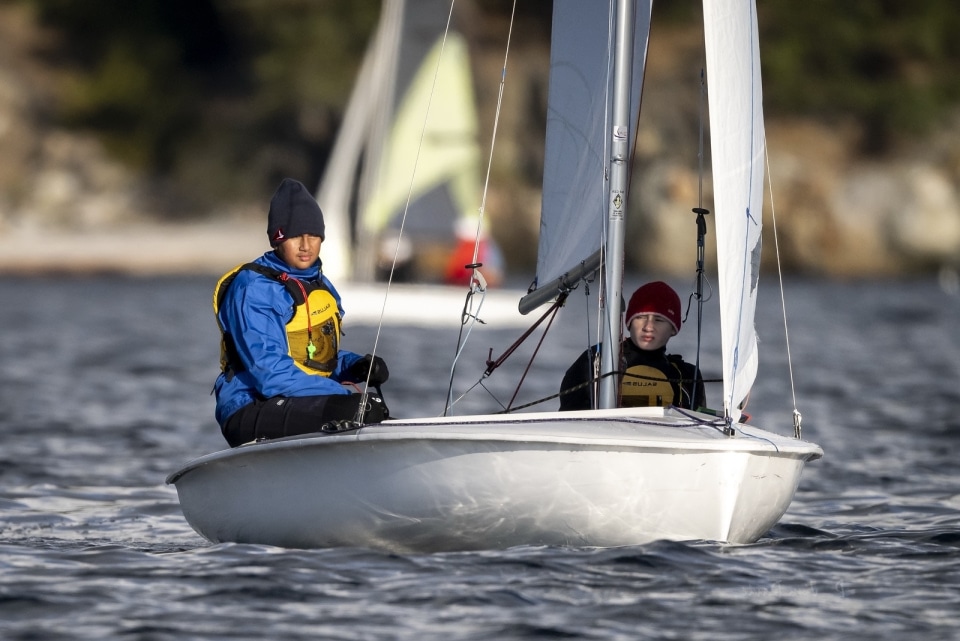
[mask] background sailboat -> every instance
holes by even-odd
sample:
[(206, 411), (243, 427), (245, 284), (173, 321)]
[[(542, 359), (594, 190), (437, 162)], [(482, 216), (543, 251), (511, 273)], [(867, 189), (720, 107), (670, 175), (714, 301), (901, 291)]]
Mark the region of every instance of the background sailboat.
[[(563, 413), (551, 411), (392, 420), (346, 433), (298, 437), (255, 443), (195, 459), (167, 479), (177, 487), (186, 520), (208, 540), (271, 544), (292, 547), (365, 546), (404, 551), (466, 550), (527, 545), (612, 546), (638, 544), (657, 539), (751, 542), (762, 536), (780, 519), (793, 499), (805, 463), (823, 455), (820, 446), (737, 422), (740, 389), (749, 388), (752, 335), (752, 300), (755, 271), (748, 225), (753, 225), (756, 143), (754, 123), (762, 116), (757, 98), (755, 9), (751, 0), (706, 0), (705, 18), (721, 24), (710, 36), (710, 73), (724, 77), (723, 65), (736, 60), (734, 76), (750, 72), (750, 79), (723, 89), (719, 107), (753, 105), (748, 120), (717, 118), (711, 131), (716, 138), (750, 136), (750, 142), (729, 145), (731, 167), (752, 169), (722, 175), (739, 198), (720, 224), (732, 226), (748, 252), (732, 251), (734, 282), (723, 287), (744, 319), (723, 323), (731, 342), (733, 365), (724, 364), (724, 379), (731, 378), (724, 418), (670, 407), (608, 408)], [(555, 278), (548, 273), (535, 295), (548, 298), (578, 273), (593, 269), (586, 263), (602, 243), (608, 295), (620, 285), (616, 268), (622, 258), (622, 235), (617, 228), (625, 210), (625, 171), (632, 126), (626, 121), (637, 96), (633, 60), (642, 61), (649, 29), (649, 0), (612, 0), (608, 9), (579, 0), (556, 0), (553, 13), (556, 55), (551, 59), (551, 100), (583, 90), (584, 82), (599, 76), (602, 105), (589, 119), (569, 119), (562, 101), (551, 103), (552, 133), (571, 143), (591, 141), (594, 165), (569, 175), (605, 187), (572, 210), (588, 219), (582, 235), (591, 237), (591, 245), (574, 250)], [(607, 306), (607, 326), (618, 325), (612, 345), (619, 342), (620, 306)], [(564, 153), (563, 143), (553, 152), (577, 166), (584, 157)], [(569, 55), (568, 47), (592, 49), (592, 55)], [(589, 42), (568, 42), (576, 34), (591, 34)], [(545, 195), (547, 236), (553, 232)], [(598, 244), (596, 226), (607, 231)]]
[[(464, 36), (454, 28), (446, 31), (451, 4), (443, 0), (385, 0), (379, 25), (366, 54), (317, 198), (328, 219), (328, 236), (323, 255), (325, 273), (335, 279), (366, 281), (385, 278), (396, 256), (398, 265), (394, 280), (469, 282), (467, 274), (451, 271), (452, 264), (469, 262), (478, 229), (481, 179), (478, 119), (469, 51)], [(489, 281), (498, 281), (503, 261), (483, 228), (485, 273)], [(462, 252), (453, 258), (458, 244), (468, 244), (471, 253), (464, 262)]]

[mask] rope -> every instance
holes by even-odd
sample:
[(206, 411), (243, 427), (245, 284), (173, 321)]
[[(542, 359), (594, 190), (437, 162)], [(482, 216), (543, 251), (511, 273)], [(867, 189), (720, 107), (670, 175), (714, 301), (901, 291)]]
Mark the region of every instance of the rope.
[(768, 188), (770, 192), (771, 211), (773, 226), (773, 232), (777, 269), (780, 288), (781, 305), (782, 311), (790, 385), (793, 404), (793, 414), (794, 434), (797, 439), (801, 438), (801, 428), (802, 416), (797, 407), (797, 402), (789, 337), (782, 268), (777, 230), (773, 191), (768, 149), (765, 143), (765, 154)]
[[(524, 409), (552, 400), (595, 384), (601, 379), (607, 377), (616, 375), (631, 378), (660, 381), (666, 380), (669, 382), (680, 382), (681, 379), (667, 378), (665, 379), (635, 374), (622, 371), (615, 371), (598, 375), (584, 382), (562, 390), (555, 394), (537, 399), (526, 404), (515, 407), (508, 407), (497, 413), (508, 413)], [(703, 383), (721, 383), (723, 379), (703, 379)]]
[(506, 408), (502, 411), (497, 413), (503, 414), (528, 408), (559, 397), (581, 389), (587, 386), (594, 385), (600, 380), (606, 377), (623, 374), (617, 370), (599, 375), (589, 380), (575, 386), (562, 390), (555, 394), (532, 401), (523, 405), (511, 408)]
[[(483, 375), (483, 379), (487, 377), (505, 361), (532, 333), (548, 316), (551, 316), (551, 323), (559, 308), (563, 306), (567, 296), (565, 293), (560, 295), (547, 311), (535, 322), (499, 357), (495, 361), (488, 359), (486, 363), (487, 367)], [(548, 326), (545, 330), (549, 329), (549, 322)]]
[[(507, 409), (482, 383), (495, 370), (512, 355), (515, 351), (547, 317), (551, 315), (551, 319), (538, 344), (537, 351), (543, 341), (554, 317), (563, 305), (567, 295), (563, 293), (554, 304), (531, 326), (499, 357), (495, 360), (492, 359), (492, 352), (486, 363), (486, 369), (479, 379), (465, 391), (454, 401), (451, 397), (453, 374), (451, 370), (451, 379), (448, 390), (447, 404), (444, 410), (444, 416), (458, 402), (479, 385), (485, 389), (503, 409)], [(536, 355), (536, 350), (528, 364), (527, 371), (532, 364), (533, 359)], [(514, 394), (514, 399), (522, 382), (522, 378)]]
[(550, 319), (541, 336), (534, 351), (529, 360), (522, 376), (516, 387), (513, 395), (507, 406), (508, 411), (519, 393), (521, 387), (541, 347), (552, 324), (556, 317), (557, 312), (562, 305), (562, 301), (558, 300), (558, 304), (554, 305), (554, 313), (550, 315)]
[[(600, 315), (602, 311), (598, 306), (597, 313), (598, 324), (595, 337), (591, 341), (591, 317), (589, 310), (590, 285), (592, 281), (585, 274), (581, 281), (584, 286), (584, 295), (585, 307), (589, 312), (585, 315), (585, 328), (587, 339), (586, 346), (602, 343), (602, 324), (600, 321)], [(596, 405), (599, 390), (594, 387), (591, 391), (590, 395), (591, 405)], [(595, 362), (594, 374), (598, 373), (599, 364)], [(598, 305), (600, 297), (598, 295)]]
[[(455, 374), (458, 363), (471, 333), (477, 322), (484, 323), (478, 316), (485, 296), (487, 285), (482, 273), (475, 269), (471, 277), (470, 287), (466, 295), (463, 309), (461, 315), (461, 324), (458, 336), (457, 347), (450, 371), (448, 383), (447, 398), (443, 413), (444, 417), (454, 404), (452, 397)], [(481, 295), (475, 311), (473, 311), (473, 297), (478, 291)], [(465, 336), (463, 330), (467, 328)]]
[[(478, 316), (482, 301), (478, 304), (476, 313), (469, 313), (468, 310), (475, 292), (486, 293), (487, 283), (479, 269), (482, 265), (479, 254), (491, 174), (494, 151), (502, 109), (506, 75), (515, 16), (516, 0), (514, 0), (508, 29), (507, 40), (499, 87), (486, 170), (481, 197), (481, 201), (475, 234), (472, 262), (464, 267), (471, 269), (470, 289), (467, 295), (461, 319), (461, 325), (455, 357), (450, 370), (447, 395), (443, 413), (445, 417), (456, 401), (453, 400), (453, 386), (457, 364), (472, 330), (477, 321), (484, 323)], [(492, 371), (489, 362), (484, 377)], [(469, 328), (464, 336), (464, 328), (469, 322)], [(451, 0), (451, 17), (455, 0)], [(448, 16), (447, 30), (449, 30), (450, 16)], [(456, 400), (463, 399), (465, 393)], [(470, 389), (477, 387), (475, 383)]]
[(475, 236), (473, 258), (471, 267), (474, 271), (483, 264), (479, 262), (479, 249), (492, 167), (492, 163), (503, 101), (507, 66), (514, 23), (516, 4), (516, 0), (514, 0), (507, 36), (507, 41), (499, 86), (492, 133), (482, 194), (477, 227)]

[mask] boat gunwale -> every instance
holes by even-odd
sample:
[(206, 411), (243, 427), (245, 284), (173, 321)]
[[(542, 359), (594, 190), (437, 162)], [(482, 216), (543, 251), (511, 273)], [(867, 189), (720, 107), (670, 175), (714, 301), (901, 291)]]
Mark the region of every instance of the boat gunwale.
[[(391, 420), (342, 433), (313, 433), (255, 442), (207, 454), (189, 461), (166, 478), (166, 484), (174, 484), (184, 475), (194, 469), (220, 460), (282, 450), (360, 443), (419, 440), (426, 441), (458, 441), (569, 445), (592, 449), (624, 448), (637, 453), (657, 451), (680, 454), (739, 452), (786, 458), (797, 458), (807, 462), (821, 458), (823, 453), (819, 445), (766, 431), (750, 425), (738, 425), (734, 436), (722, 434), (723, 420), (713, 416), (667, 408), (618, 408), (607, 410), (593, 410), (558, 413), (502, 414)], [(522, 427), (559, 422), (570, 424), (602, 421), (612, 428), (614, 424), (623, 424), (627, 427), (640, 425), (690, 433), (690, 429), (698, 429), (704, 438), (693, 444), (680, 438), (603, 434), (586, 429), (579, 434), (568, 433), (523, 431)], [(712, 432), (716, 433), (712, 439), (708, 435)]]

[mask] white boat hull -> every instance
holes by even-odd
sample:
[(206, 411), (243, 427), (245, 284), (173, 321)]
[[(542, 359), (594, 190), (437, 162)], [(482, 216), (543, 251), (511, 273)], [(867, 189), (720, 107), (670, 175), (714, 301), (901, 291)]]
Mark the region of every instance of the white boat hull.
[(177, 487), (183, 513), (193, 529), (212, 542), (254, 543), (296, 548), (359, 546), (403, 552), (496, 549), (519, 545), (616, 546), (639, 544), (659, 539), (748, 543), (760, 538), (784, 514), (793, 497), (805, 462), (822, 456), (819, 446), (743, 426), (735, 437), (725, 436), (713, 417), (656, 408), (580, 412), (462, 417), (390, 422), (339, 435), (298, 437), (252, 444), (196, 459), (167, 479)]

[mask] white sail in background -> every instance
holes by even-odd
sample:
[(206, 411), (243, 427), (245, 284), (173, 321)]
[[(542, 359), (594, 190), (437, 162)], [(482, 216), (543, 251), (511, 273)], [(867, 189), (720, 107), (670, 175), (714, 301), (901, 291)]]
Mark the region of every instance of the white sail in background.
[[(581, 0), (558, 0), (554, 5), (543, 190), (536, 281), (538, 289), (546, 286), (598, 252), (604, 243), (608, 202), (611, 128), (611, 99), (613, 67), (612, 32), (614, 21), (612, 3), (585, 2)], [(630, 112), (638, 115), (650, 26), (651, 2), (640, 0), (635, 13), (634, 57)], [(556, 291), (543, 291), (541, 304), (555, 295)], [(634, 121), (631, 133), (635, 139), (637, 129)]]
[(725, 410), (733, 421), (738, 420), (742, 403), (749, 393), (757, 373), (757, 339), (754, 325), (761, 242), (765, 141), (756, 7), (752, 0), (704, 0), (704, 15), (715, 217), (716, 222)]
[(378, 26), (368, 47), (346, 108), (343, 120), (317, 194), (317, 200), (324, 214), (326, 226), (322, 260), (325, 274), (337, 281), (355, 278), (354, 260), (356, 233), (355, 201), (358, 190), (357, 182), (364, 154), (368, 153), (371, 133), (384, 118), (384, 110), (392, 93), (393, 72), (401, 35), (403, 0), (386, 0), (383, 5)]
[(448, 0), (387, 0), (383, 6), (380, 23), (363, 64), (317, 198), (328, 219), (328, 233), (339, 233), (335, 241), (324, 244), (324, 268), (328, 276), (372, 280), (374, 258), (379, 250), (383, 258), (393, 258), (393, 249), (385, 253), (380, 247), (394, 242), (410, 198), (402, 233), (420, 259), (433, 249), (452, 254), (459, 230), (470, 227), (476, 231), (479, 214), (481, 178), (478, 117), (466, 39), (454, 29), (445, 34), (450, 6)]

